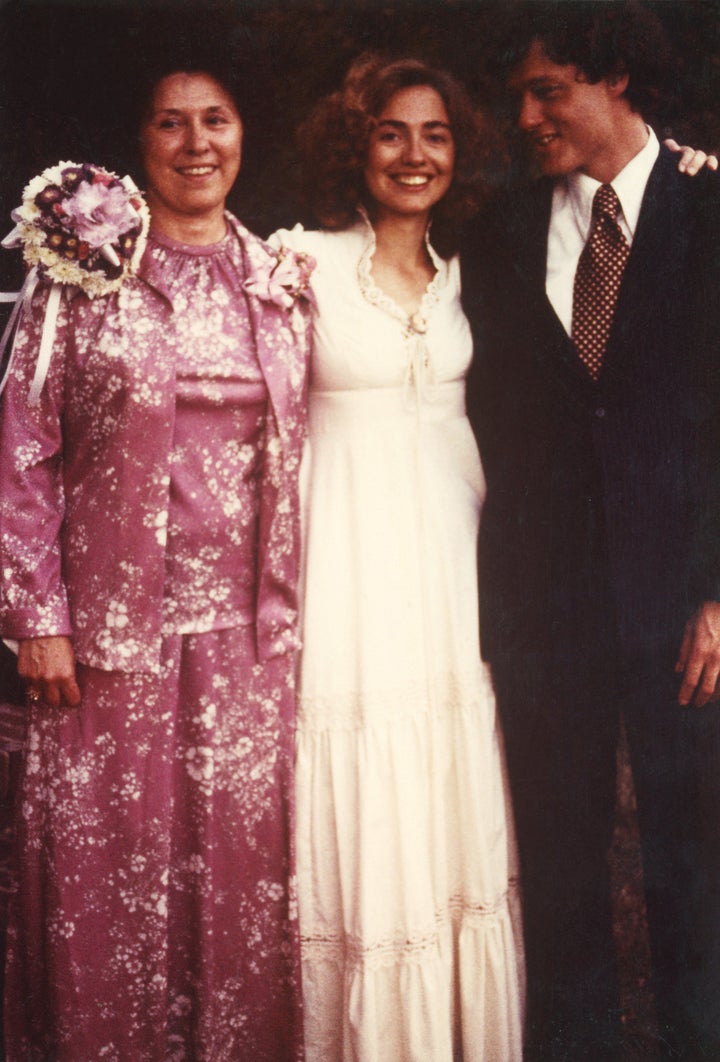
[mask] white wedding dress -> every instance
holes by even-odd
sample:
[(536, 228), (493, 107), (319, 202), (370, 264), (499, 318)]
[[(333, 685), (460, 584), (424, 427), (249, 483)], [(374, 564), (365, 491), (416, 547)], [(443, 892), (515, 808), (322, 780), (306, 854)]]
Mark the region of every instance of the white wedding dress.
[(413, 321), (372, 283), (374, 235), (366, 219), (354, 227), (341, 233), (284, 231), (277, 239), (316, 258), (313, 286), (318, 306), (312, 367), (308, 441), (302, 471), (304, 507), (303, 643), (297, 747), (297, 851), (306, 1047), (309, 1062), (511, 1062), (521, 1060), (524, 977), (515, 849), (501, 743), (490, 677), (479, 656), (476, 545), (484, 482), (477, 447), (464, 410), (464, 379), (471, 357), (471, 336), (459, 302), (459, 264), (434, 257), (437, 272)]

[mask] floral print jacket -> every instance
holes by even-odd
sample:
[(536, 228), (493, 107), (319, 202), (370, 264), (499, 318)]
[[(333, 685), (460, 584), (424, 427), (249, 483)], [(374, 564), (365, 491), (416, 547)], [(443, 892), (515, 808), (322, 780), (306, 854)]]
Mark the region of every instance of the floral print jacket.
[[(1, 628), (3, 637), (18, 639), (52, 635), (71, 635), (78, 661), (104, 670), (157, 671), (160, 659), (166, 533), (175, 406), (175, 370), (171, 336), (173, 308), (158, 271), (146, 266), (146, 254), (139, 271), (118, 293), (94, 300), (66, 288), (61, 303), (49, 372), (38, 405), (28, 404), (28, 391), (35, 369), (49, 287), (41, 283), (18, 329), (12, 375), (4, 395), (0, 426), (0, 470)], [(301, 298), (288, 308), (251, 283), (245, 293), (259, 362), (269, 394), (258, 535), (256, 624), (258, 657), (261, 661), (296, 648), (299, 529), (298, 475), (305, 424), (309, 302)], [(266, 275), (276, 259), (269, 247), (228, 214), (228, 224), (240, 242), (247, 279)]]

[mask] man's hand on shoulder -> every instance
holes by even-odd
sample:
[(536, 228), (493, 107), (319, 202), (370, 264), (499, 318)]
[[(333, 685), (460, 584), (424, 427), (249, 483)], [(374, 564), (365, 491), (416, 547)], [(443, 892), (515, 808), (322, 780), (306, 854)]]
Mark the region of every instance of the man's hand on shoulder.
[(720, 676), (720, 602), (710, 601), (702, 605), (687, 624), (676, 667), (676, 672), (684, 674), (678, 697), (679, 704), (683, 706), (694, 704), (701, 707), (712, 701), (720, 699), (718, 680)]
[(673, 138), (668, 138), (663, 142), (670, 150), (680, 155), (678, 162), (678, 170), (691, 176), (697, 175), (703, 168), (717, 172), (719, 164), (717, 156), (686, 145), (679, 145)]

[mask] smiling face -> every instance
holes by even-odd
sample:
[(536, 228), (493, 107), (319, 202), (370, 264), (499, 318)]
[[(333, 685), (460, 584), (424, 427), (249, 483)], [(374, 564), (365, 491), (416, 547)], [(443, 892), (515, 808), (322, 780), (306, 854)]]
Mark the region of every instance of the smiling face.
[(446, 108), (442, 98), (436, 90), (428, 86), (412, 86), (398, 91), (390, 99), (376, 120), (370, 139), (364, 173), (365, 184), (373, 203), (375, 215), (379, 218), (390, 215), (419, 215), (427, 219), (433, 206), (443, 198), (452, 183), (455, 154), (454, 141)]
[(242, 124), (234, 103), (228, 94), (211, 76), (201, 73), (175, 73), (161, 80), (156, 89), (149, 114), (142, 126), (141, 139), (148, 197), (154, 228), (188, 243), (221, 238), (225, 231), (223, 212), (226, 198), (238, 174), (241, 160)]
[(629, 106), (623, 96), (627, 83), (627, 76), (590, 84), (575, 65), (558, 65), (548, 58), (541, 42), (535, 41), (524, 60), (513, 71), (508, 86), (518, 105), (517, 124), (529, 143), (535, 160), (544, 174), (552, 176), (563, 176), (578, 170), (602, 181), (612, 179), (622, 166), (617, 161), (625, 156), (626, 148), (622, 127), (629, 111)]

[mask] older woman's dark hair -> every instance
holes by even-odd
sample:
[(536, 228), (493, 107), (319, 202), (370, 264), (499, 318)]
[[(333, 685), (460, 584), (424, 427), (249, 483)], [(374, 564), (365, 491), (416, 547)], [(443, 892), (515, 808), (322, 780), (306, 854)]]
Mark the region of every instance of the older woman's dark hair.
[(137, 131), (149, 117), (156, 92), (161, 82), (166, 78), (176, 74), (199, 75), (209, 76), (224, 90), (233, 102), (240, 116), (244, 108), (243, 91), (244, 85), (240, 82), (234, 69), (229, 63), (201, 52), (186, 51), (173, 56), (165, 58), (148, 66), (136, 83), (131, 106), (131, 118)]
[(156, 92), (161, 82), (166, 78), (176, 74), (206, 75), (213, 79), (227, 94), (233, 102), (238, 112), (242, 117), (245, 107), (246, 79), (239, 80), (238, 71), (243, 65), (234, 63), (218, 49), (214, 55), (207, 49), (179, 45), (163, 51), (159, 56), (143, 56), (142, 69), (137, 70), (131, 81), (131, 89), (125, 102), (123, 113), (123, 135), (119, 139), (128, 145), (125, 157), (119, 167), (129, 171), (140, 180), (143, 170), (139, 133), (145, 122), (149, 119)]
[(455, 252), (461, 224), (477, 212), (486, 195), (485, 164), (496, 143), (473, 108), (465, 91), (450, 75), (415, 59), (387, 60), (375, 54), (361, 56), (352, 66), (340, 90), (324, 98), (299, 130), (299, 142), (306, 169), (306, 195), (311, 211), (324, 227), (337, 230), (345, 228), (354, 222), (358, 206), (372, 207), (363, 178), (370, 136), (375, 120), (395, 93), (410, 87), (426, 86), (436, 90), (445, 104), (455, 144), (455, 164), (453, 181), (446, 195), (433, 209), (433, 243), (439, 253), (447, 257)]
[(670, 49), (661, 23), (653, 12), (634, 0), (557, 0), (551, 3), (527, 3), (513, 14), (505, 46), (500, 49), (500, 73), (507, 78), (516, 66), (523, 61), (535, 41), (540, 41), (551, 62), (576, 66), (591, 84), (628, 74), (629, 81), (624, 95), (633, 109), (646, 116), (654, 117), (668, 95), (670, 76), (674, 68)]

